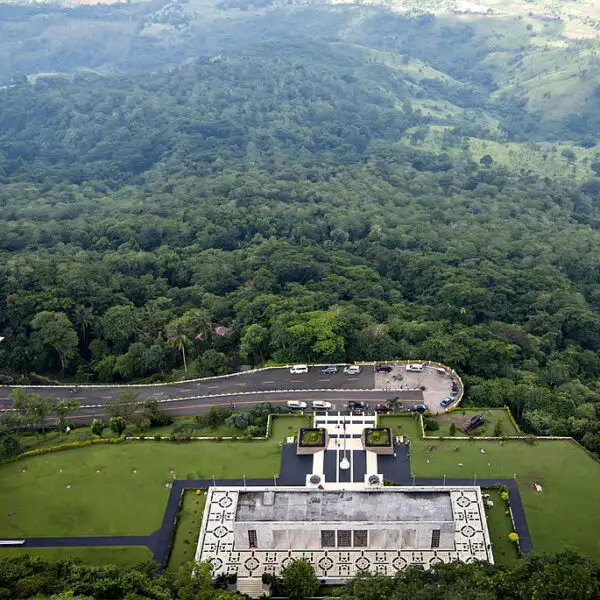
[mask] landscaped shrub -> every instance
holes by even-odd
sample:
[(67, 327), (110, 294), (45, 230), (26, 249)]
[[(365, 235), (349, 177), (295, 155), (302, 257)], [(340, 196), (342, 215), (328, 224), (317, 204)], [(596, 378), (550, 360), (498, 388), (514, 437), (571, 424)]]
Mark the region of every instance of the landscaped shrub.
[(450, 435), (453, 436), (456, 434), (457, 428), (456, 424), (453, 421), (450, 425), (449, 430)]
[(99, 419), (93, 419), (91, 426), (91, 431), (93, 435), (101, 436), (103, 432), (105, 426), (103, 422)]
[(500, 497), (504, 502), (508, 502), (509, 498), (509, 496), (508, 492), (504, 491), (500, 493)]
[(263, 584), (270, 585), (273, 581), (274, 577), (275, 576), (271, 573), (266, 572), (262, 574), (262, 582)]
[(261, 435), (262, 432), (260, 427), (255, 425), (250, 425), (246, 430), (246, 435), (250, 436), (251, 437), (255, 437)]
[(426, 431), (435, 431), (439, 430), (440, 427), (438, 422), (434, 419), (430, 417), (427, 417), (423, 419), (424, 427)]
[(516, 532), (512, 532), (508, 534), (508, 539), (512, 542), (516, 544), (519, 540), (519, 537), (517, 533)]

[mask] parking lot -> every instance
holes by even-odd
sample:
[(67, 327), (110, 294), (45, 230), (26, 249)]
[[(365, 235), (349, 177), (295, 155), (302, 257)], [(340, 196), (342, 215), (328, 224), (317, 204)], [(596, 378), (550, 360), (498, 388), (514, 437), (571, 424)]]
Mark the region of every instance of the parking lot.
[[(433, 365), (423, 364), (423, 372), (412, 372), (407, 369), (407, 365), (393, 365), (392, 371), (388, 373), (382, 372), (374, 372), (374, 385), (376, 389), (384, 389), (392, 391), (414, 390), (421, 389), (423, 396), (423, 402), (433, 413), (442, 412), (451, 407), (461, 395), (460, 382), (454, 377), (452, 372)], [(453, 403), (445, 408), (441, 406), (441, 402), (452, 393), (452, 381), (457, 381), (459, 393)]]

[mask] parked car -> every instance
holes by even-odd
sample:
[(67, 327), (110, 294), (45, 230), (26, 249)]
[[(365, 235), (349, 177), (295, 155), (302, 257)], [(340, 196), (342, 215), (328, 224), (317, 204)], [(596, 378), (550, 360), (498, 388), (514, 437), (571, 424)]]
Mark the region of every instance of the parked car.
[(406, 367), (406, 371), (413, 372), (423, 372), (424, 368), (424, 364), (418, 364), (414, 363), (416, 364), (408, 364)]
[(349, 375), (353, 375), (360, 374), (361, 372), (361, 367), (358, 365), (349, 365), (351, 366), (346, 366), (343, 370), (344, 373)]
[(293, 410), (299, 410), (306, 409), (307, 407), (307, 403), (302, 401), (287, 401), (287, 407)]
[(385, 413), (390, 412), (393, 410), (386, 404), (377, 404), (375, 407), (375, 411), (381, 413)]
[(332, 409), (333, 405), (329, 402), (320, 400), (316, 400), (312, 401), (312, 408), (315, 409), (328, 409), (326, 410)]
[(412, 407), (412, 411), (418, 412), (422, 414), (423, 413), (429, 410), (429, 407), (424, 404), (416, 404)]
[(388, 373), (392, 371), (393, 370), (393, 366), (389, 364), (376, 364), (375, 367), (375, 371), (378, 372), (383, 372)]
[(452, 396), (454, 397), (458, 396), (459, 392), (458, 390), (452, 390), (451, 395)]
[(454, 398), (450, 396), (446, 396), (441, 402), (441, 407), (444, 408), (450, 405), (454, 400)]
[(308, 366), (303, 364), (298, 364), (300, 365), (293, 365), (290, 369), (290, 373), (293, 374), (299, 374), (308, 373)]
[(364, 410), (368, 409), (369, 405), (369, 403), (365, 401), (355, 401), (349, 400), (351, 401), (348, 401), (347, 405), (350, 410), (355, 410), (357, 409)]
[(338, 367), (334, 365), (331, 365), (326, 367), (322, 367), (320, 370), (321, 374), (336, 374), (338, 371)]

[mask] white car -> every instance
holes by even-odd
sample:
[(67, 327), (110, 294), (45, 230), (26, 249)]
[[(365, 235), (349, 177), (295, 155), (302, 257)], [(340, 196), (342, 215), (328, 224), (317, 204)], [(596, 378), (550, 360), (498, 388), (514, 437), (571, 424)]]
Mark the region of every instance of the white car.
[(308, 366), (304, 364), (300, 364), (298, 365), (293, 365), (290, 369), (290, 373), (293, 374), (299, 374), (308, 373)]
[(312, 408), (321, 409), (330, 409), (333, 407), (332, 403), (325, 401), (318, 400), (314, 400), (313, 402), (312, 400)]
[(307, 408), (307, 404), (306, 402), (298, 401), (287, 401), (287, 407), (291, 409), (295, 409), (300, 410), (305, 409)]
[(406, 371), (413, 372), (423, 372), (424, 368), (424, 364), (408, 364), (406, 367)]
[(362, 368), (358, 365), (352, 365), (344, 367), (343, 372), (346, 374), (351, 375), (360, 374)]

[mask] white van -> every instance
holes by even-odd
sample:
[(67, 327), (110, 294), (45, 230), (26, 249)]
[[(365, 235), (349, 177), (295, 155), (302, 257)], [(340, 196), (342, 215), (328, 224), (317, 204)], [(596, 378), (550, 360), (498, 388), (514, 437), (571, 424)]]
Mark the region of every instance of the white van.
[(346, 366), (343, 370), (344, 373), (350, 375), (360, 374), (362, 368), (358, 365), (348, 365), (350, 366)]
[(413, 372), (423, 372), (424, 368), (424, 364), (408, 364), (406, 367), (406, 371)]
[(312, 400), (312, 408), (317, 409), (328, 409), (328, 410), (332, 408), (332, 403), (331, 403), (327, 401), (318, 400), (314, 400), (313, 402)]
[(291, 409), (299, 410), (308, 408), (307, 407), (307, 403), (306, 402), (298, 401), (287, 401), (287, 407)]
[(308, 366), (304, 364), (300, 364), (298, 365), (293, 365), (290, 369), (290, 373), (293, 374), (297, 374), (308, 373)]

